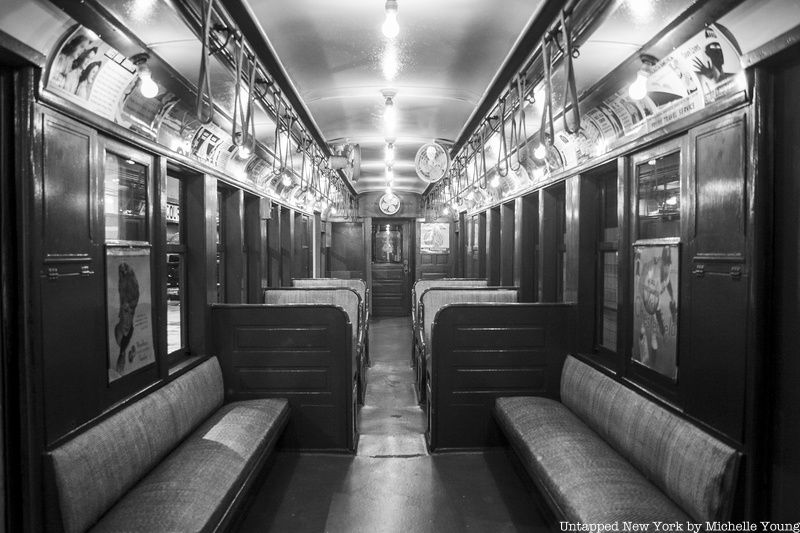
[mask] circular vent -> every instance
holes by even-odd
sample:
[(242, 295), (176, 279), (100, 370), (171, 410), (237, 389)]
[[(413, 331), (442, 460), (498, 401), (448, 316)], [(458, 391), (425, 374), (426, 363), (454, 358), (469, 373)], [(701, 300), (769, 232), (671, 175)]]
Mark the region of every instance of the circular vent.
[(400, 206), (400, 199), (397, 195), (393, 194), (385, 194), (380, 198), (379, 203), (379, 208), (383, 213), (388, 215), (392, 215), (396, 214), (399, 210)]
[(436, 143), (427, 143), (418, 150), (415, 160), (415, 168), (418, 176), (424, 181), (430, 183), (436, 182), (442, 179), (449, 168), (450, 162), (450, 157), (446, 150), (440, 145)]

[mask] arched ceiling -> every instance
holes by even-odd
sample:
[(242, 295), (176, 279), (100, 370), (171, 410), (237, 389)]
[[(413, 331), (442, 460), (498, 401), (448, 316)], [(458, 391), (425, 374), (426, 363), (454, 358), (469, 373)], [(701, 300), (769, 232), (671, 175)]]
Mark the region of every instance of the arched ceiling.
[[(381, 91), (388, 88), (396, 91), (397, 122), (394, 189), (421, 193), (427, 184), (418, 178), (414, 169), (414, 157), (419, 147), (436, 139), (446, 143), (454, 141), (519, 37), (542, 4), (542, 0), (435, 0), (398, 0), (399, 36), (392, 40), (385, 38), (380, 29), (385, 17), (383, 0), (336, 0), (249, 0), (249, 6), (326, 140), (331, 143), (345, 142), (360, 144), (362, 152), (361, 177), (354, 185), (358, 192), (382, 189), (385, 185), (383, 101)], [(395, 75), (383, 71), (386, 57), (396, 57), (397, 71)]]

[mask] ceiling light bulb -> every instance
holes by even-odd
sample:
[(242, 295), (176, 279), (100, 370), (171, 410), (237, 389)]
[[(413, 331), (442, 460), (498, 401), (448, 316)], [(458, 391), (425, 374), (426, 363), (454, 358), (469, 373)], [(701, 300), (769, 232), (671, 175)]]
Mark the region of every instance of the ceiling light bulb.
[(630, 85), (628, 93), (630, 97), (634, 100), (640, 100), (644, 98), (647, 94), (647, 77), (642, 71), (638, 71), (636, 80)]
[(534, 157), (537, 159), (541, 160), (545, 159), (547, 152), (547, 150), (543, 143), (539, 143), (534, 150)]
[(140, 89), (142, 95), (147, 98), (153, 98), (157, 96), (159, 92), (159, 88), (156, 82), (153, 81), (149, 68), (144, 64), (139, 67)]
[(387, 165), (393, 164), (395, 156), (395, 149), (393, 143), (387, 143), (385, 151), (385, 161)]
[(399, 25), (397, 19), (398, 4), (396, 0), (387, 0), (385, 7), (385, 20), (382, 26), (382, 31), (385, 37), (392, 39), (396, 37), (399, 33)]
[(446, 205), (444, 205), (442, 209), (442, 214), (444, 215), (448, 215), (450, 210), (449, 211), (449, 207)]
[(238, 147), (238, 151), (237, 152), (239, 157), (242, 158), (249, 158), (252, 154), (252, 152), (251, 148), (244, 144), (243, 144)]
[(392, 180), (394, 176), (392, 167), (391, 166), (387, 166), (385, 175), (386, 179), (390, 181)]
[(385, 103), (384, 118), (384, 123), (388, 131), (389, 130), (393, 130), (396, 124), (397, 115), (395, 107), (392, 98), (387, 98)]
[(337, 210), (336, 206), (331, 206), (329, 213), (331, 215), (335, 215), (337, 211)]
[(388, 185), (385, 190), (385, 193), (388, 195), (392, 195), (393, 193), (393, 191), (391, 185)]
[(286, 187), (288, 187), (292, 185), (293, 181), (290, 175), (285, 173), (282, 179), (282, 184)]
[(489, 185), (493, 188), (495, 188), (499, 186), (500, 184), (500, 180), (498, 176), (496, 175), (490, 180)]

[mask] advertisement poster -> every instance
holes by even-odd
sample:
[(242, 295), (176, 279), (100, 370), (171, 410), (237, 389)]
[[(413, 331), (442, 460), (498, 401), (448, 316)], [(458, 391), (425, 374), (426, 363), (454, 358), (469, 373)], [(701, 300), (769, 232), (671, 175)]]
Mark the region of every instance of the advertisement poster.
[(108, 342), (108, 374), (109, 384), (139, 369), (146, 367), (155, 362), (155, 356), (152, 326), (151, 280), (150, 269), (150, 251), (148, 247), (128, 247), (106, 246), (106, 302)]
[(440, 254), (449, 252), (449, 243), (450, 227), (448, 223), (420, 223), (421, 238), (420, 253), (427, 254)]
[(634, 245), (634, 281), (633, 332), (632, 359), (668, 378), (675, 380), (677, 376), (678, 290), (679, 246), (677, 242)]
[(79, 26), (62, 44), (50, 67), (47, 87), (75, 101), (84, 107), (110, 120), (116, 120), (121, 106), (120, 100), (126, 92), (127, 87), (133, 82), (136, 74), (136, 66), (125, 56), (101, 40), (92, 32)]

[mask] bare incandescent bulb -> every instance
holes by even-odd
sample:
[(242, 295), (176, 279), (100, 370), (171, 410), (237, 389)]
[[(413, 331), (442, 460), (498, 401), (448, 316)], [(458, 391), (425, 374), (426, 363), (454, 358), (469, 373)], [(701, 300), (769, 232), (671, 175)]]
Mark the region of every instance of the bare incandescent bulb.
[(396, 37), (399, 33), (399, 25), (397, 19), (397, 14), (398, 8), (396, 0), (387, 0), (385, 7), (385, 20), (382, 26), (382, 31), (385, 37), (392, 39)]
[(152, 78), (149, 68), (145, 64), (139, 68), (140, 87), (140, 91), (143, 96), (147, 98), (153, 98), (157, 96), (159, 92), (159, 88), (156, 82)]
[(628, 92), (629, 96), (634, 100), (640, 100), (644, 98), (647, 94), (647, 77), (640, 71), (638, 71), (636, 80), (630, 85)]

